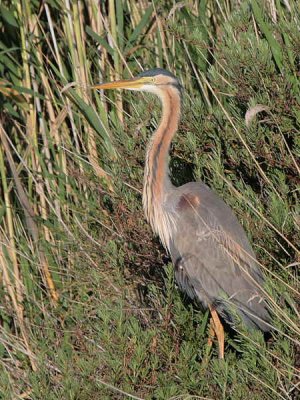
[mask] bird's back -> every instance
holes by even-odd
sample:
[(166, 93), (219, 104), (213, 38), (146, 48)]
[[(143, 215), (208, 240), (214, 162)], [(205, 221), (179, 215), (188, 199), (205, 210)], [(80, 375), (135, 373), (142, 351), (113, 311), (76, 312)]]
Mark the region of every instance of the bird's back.
[(196, 298), (205, 308), (209, 305), (215, 308), (224, 319), (231, 324), (235, 323), (236, 319), (233, 315), (238, 314), (244, 321), (247, 326), (258, 328), (264, 331), (269, 331), (268, 325), (262, 321), (269, 321), (269, 315), (262, 297), (262, 289), (263, 279), (253, 251), (243, 228), (232, 211), (217, 194), (202, 182), (194, 182), (176, 188), (172, 194), (171, 207), (174, 216), (175, 232), (172, 237), (170, 245), (170, 252), (175, 268), (175, 274), (179, 287), (192, 298)]

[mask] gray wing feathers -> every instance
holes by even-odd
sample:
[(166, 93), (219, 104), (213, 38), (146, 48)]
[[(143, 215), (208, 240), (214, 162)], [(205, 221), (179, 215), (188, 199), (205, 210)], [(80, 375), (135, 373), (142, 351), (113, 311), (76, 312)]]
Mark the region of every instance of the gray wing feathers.
[(210, 303), (230, 324), (235, 322), (230, 316), (234, 308), (248, 326), (258, 327), (264, 331), (268, 330), (267, 325), (258, 319), (268, 320), (268, 314), (265, 303), (262, 299), (260, 287), (264, 283), (259, 268), (256, 262), (254, 253), (249, 243), (244, 230), (231, 210), (218, 196), (202, 183), (191, 183), (178, 188), (176, 203), (179, 208), (176, 218), (176, 232), (172, 241), (170, 251), (175, 268), (175, 274), (179, 287), (192, 298), (197, 298), (206, 308)]

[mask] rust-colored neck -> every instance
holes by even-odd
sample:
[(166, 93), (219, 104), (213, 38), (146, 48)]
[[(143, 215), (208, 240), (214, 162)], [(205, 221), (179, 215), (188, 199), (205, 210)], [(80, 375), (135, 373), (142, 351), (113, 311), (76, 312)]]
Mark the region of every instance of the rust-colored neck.
[(156, 225), (155, 220), (155, 207), (160, 207), (163, 203), (167, 192), (173, 188), (169, 177), (168, 160), (169, 149), (172, 140), (177, 130), (180, 117), (181, 101), (179, 91), (174, 87), (170, 86), (159, 93), (163, 107), (162, 116), (159, 127), (153, 136), (149, 144), (147, 152), (145, 171), (143, 200), (146, 216), (152, 225)]

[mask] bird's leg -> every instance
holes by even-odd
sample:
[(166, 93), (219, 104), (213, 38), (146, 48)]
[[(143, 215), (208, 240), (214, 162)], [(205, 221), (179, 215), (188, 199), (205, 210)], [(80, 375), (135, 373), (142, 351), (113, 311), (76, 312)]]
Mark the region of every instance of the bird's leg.
[(201, 368), (206, 371), (209, 360), (209, 357), (211, 350), (213, 342), (215, 335), (214, 323), (212, 317), (210, 317), (209, 324), (209, 330), (208, 334), (207, 345), (203, 359), (201, 364), (202, 364)]
[(209, 331), (208, 336), (209, 334), (207, 341), (207, 345), (210, 351), (211, 346), (212, 348), (213, 340), (216, 334), (214, 326), (214, 323), (212, 318), (211, 316), (209, 323)]
[(219, 350), (219, 358), (222, 359), (224, 358), (224, 329), (216, 310), (211, 307), (210, 308), (210, 309), (213, 325), (211, 325), (216, 335), (218, 340)]

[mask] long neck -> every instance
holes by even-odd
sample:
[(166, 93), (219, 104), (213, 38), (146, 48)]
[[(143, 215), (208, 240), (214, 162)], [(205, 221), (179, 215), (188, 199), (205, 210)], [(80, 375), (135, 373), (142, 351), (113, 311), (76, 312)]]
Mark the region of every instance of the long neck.
[(180, 117), (181, 101), (179, 91), (175, 88), (171, 86), (160, 93), (160, 96), (163, 108), (161, 121), (157, 130), (153, 135), (147, 150), (144, 180), (143, 203), (146, 217), (151, 224), (154, 230), (159, 233), (158, 223), (157, 218), (160, 218), (158, 210), (162, 208), (166, 195), (173, 187), (169, 178), (168, 159), (169, 151), (171, 142), (177, 130)]

